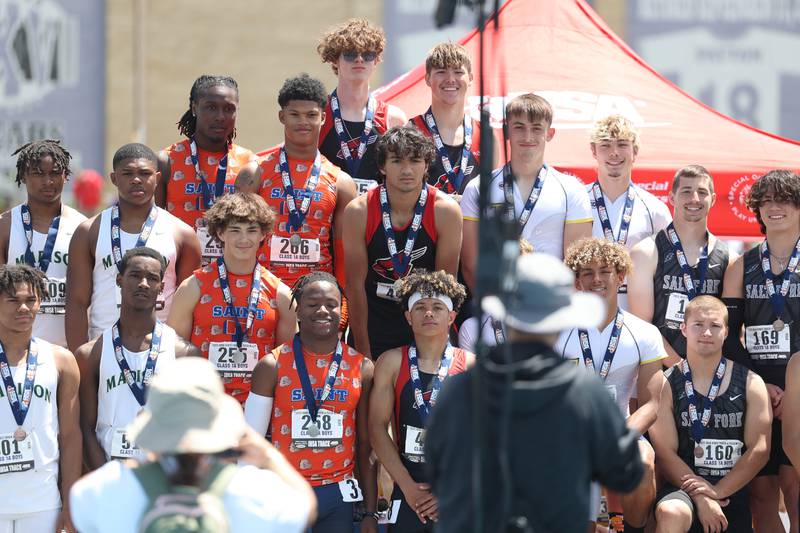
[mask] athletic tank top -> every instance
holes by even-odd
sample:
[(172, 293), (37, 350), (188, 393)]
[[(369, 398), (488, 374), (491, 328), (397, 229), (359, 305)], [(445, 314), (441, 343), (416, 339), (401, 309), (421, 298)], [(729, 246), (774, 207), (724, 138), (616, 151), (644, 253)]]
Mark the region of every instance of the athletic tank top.
[[(351, 176), (355, 182), (360, 195), (376, 184), (382, 182), (382, 176), (378, 170), (376, 156), (376, 143), (379, 138), (388, 128), (388, 106), (385, 102), (377, 101), (375, 112), (373, 116), (372, 129), (367, 141), (367, 146), (356, 175)], [(319, 149), (322, 155), (345, 172), (350, 173), (347, 163), (342, 154), (340, 141), (334, 126), (334, 119), (329, 96), (325, 111), (325, 120), (322, 125), (319, 140)], [(356, 156), (361, 140), (361, 136), (364, 130), (364, 121), (355, 122), (343, 120), (344, 129), (349, 139), (347, 143), (352, 156)]]
[[(248, 357), (244, 364), (233, 364), (225, 347), (235, 347), (236, 324), (224, 299), (215, 262), (194, 271), (194, 275), (200, 287), (201, 296), (193, 311), (193, 326), (190, 342), (201, 349), (204, 356), (216, 366), (222, 377), (226, 392), (243, 404), (250, 391), (252, 373), (255, 363), (275, 347), (275, 337), (278, 320), (277, 291), (280, 280), (264, 268), (261, 269), (260, 297), (256, 314), (251, 328), (246, 331), (245, 343), (252, 343), (257, 349), (257, 357)], [(243, 330), (246, 325), (248, 304), (253, 274), (240, 275), (227, 273), (236, 314)]]
[[(102, 333), (102, 348), (99, 366), (98, 379), (97, 416), (95, 431), (98, 440), (106, 454), (107, 459), (132, 457), (143, 458), (143, 453), (137, 451), (127, 439), (123, 440), (124, 430), (133, 420), (142, 408), (134, 396), (116, 359), (114, 351), (112, 331), (110, 327)], [(175, 359), (175, 349), (176, 333), (171, 327), (163, 325), (161, 342), (154, 372), (158, 373), (164, 366)], [(123, 347), (123, 355), (139, 387), (143, 382), (145, 366), (149, 356), (149, 349), (138, 352), (132, 352)]]
[[(318, 186), (311, 192), (312, 198), (301, 230), (298, 234), (303, 240), (299, 246), (293, 246), (290, 241), (292, 234), (287, 227), (289, 221), (279, 163), (280, 146), (266, 153), (260, 164), (263, 173), (260, 194), (276, 214), (276, 219), (273, 234), (267, 238), (259, 253), (259, 261), (291, 288), (302, 275), (318, 270), (333, 273), (332, 240), (332, 224), (337, 198), (337, 180), (341, 170), (322, 156)], [(287, 158), (298, 208), (306, 196), (305, 186), (314, 162)]]
[[(685, 390), (685, 379), (679, 367), (675, 366), (668, 370), (666, 375), (672, 391), (673, 403), (673, 414), (678, 436), (678, 449), (677, 454), (695, 473), (713, 484), (729, 473), (736, 461), (746, 450), (744, 443), (744, 425), (747, 406), (746, 391), (747, 368), (729, 360), (728, 365), (733, 365), (730, 383), (727, 389), (714, 400), (709, 421), (703, 433), (704, 458), (699, 460), (694, 456), (695, 445), (691, 435), (691, 422), (688, 411), (689, 406)], [(694, 393), (697, 400), (698, 416), (701, 418), (707, 399), (695, 389)]]
[[(106, 329), (110, 328), (119, 318), (119, 308), (121, 301), (121, 292), (115, 281), (118, 271), (112, 254), (111, 235), (111, 207), (100, 213), (100, 224), (95, 251), (95, 261), (93, 271), (93, 288), (89, 321), (89, 339), (95, 339)], [(144, 246), (154, 249), (164, 256), (168, 263), (163, 282), (163, 290), (157, 301), (157, 315), (160, 320), (166, 321), (177, 284), (175, 266), (177, 255), (175, 240), (176, 225), (183, 223), (162, 208), (157, 208), (159, 212), (150, 235)], [(134, 247), (139, 237), (139, 233), (133, 234), (120, 230), (121, 252), (123, 256), (126, 251)]]
[[(68, 219), (62, 215), (50, 263), (47, 270), (47, 286), (49, 297), (43, 301), (33, 327), (33, 336), (61, 346), (67, 347), (64, 326), (66, 275), (68, 260), (68, 249), (71, 238), (78, 225), (85, 220), (85, 216), (73, 211)], [(28, 245), (23, 226), (20, 205), (13, 207), (11, 214), (11, 222), (7, 254), (8, 264), (24, 264), (26, 250)], [(34, 230), (31, 249), (38, 263), (41, 259), (47, 237), (47, 233), (40, 233)]]
[[(781, 318), (786, 325), (780, 333), (773, 330), (772, 325), (777, 318), (773, 311), (766, 287), (761, 262), (760, 247), (757, 246), (743, 254), (745, 301), (744, 306), (745, 346), (750, 356), (753, 368), (766, 382), (785, 389), (785, 370), (790, 356), (800, 349), (800, 331), (797, 326), (800, 315), (800, 273), (796, 272), (791, 276), (790, 285), (785, 300), (784, 314)], [(773, 277), (776, 290), (780, 290), (783, 274)]]
[[(427, 476), (424, 463), (424, 456), (419, 453), (424, 442), (424, 433), (420, 436), (419, 429), (424, 431), (425, 427), (419, 414), (414, 397), (414, 388), (410, 376), (410, 369), (408, 355), (408, 346), (403, 346), (401, 363), (394, 389), (394, 412), (392, 421), (394, 438), (402, 461), (412, 478), (417, 482), (427, 482)], [(466, 371), (466, 352), (459, 348), (453, 348), (453, 360), (448, 371), (448, 377)], [(433, 382), (435, 375), (421, 371), (419, 373), (425, 401), (429, 401)]]
[[(383, 227), (379, 191), (377, 187), (367, 192), (367, 222), (365, 236), (369, 266), (365, 280), (368, 312), (367, 322), (370, 345), (373, 357), (379, 356), (383, 351), (409, 343), (413, 340), (411, 329), (404, 317), (403, 310), (399, 302), (394, 296), (393, 284), (398, 279), (395, 273)], [(435, 270), (436, 247), (437, 237), (435, 214), (436, 189), (428, 184), (428, 194), (423, 213), (422, 222), (416, 238), (407, 273), (411, 272), (415, 269)], [(411, 221), (403, 228), (394, 228), (398, 253), (402, 255)]]
[[(428, 168), (427, 183), (449, 194), (462, 194), (468, 182), (479, 175), (480, 147), (480, 123), (472, 120), (472, 137), (466, 169), (464, 171), (464, 178), (457, 192), (450, 183), (439, 155), (437, 151), (433, 162)], [(463, 144), (456, 146), (444, 145), (454, 172), (458, 172), (461, 165)], [(432, 133), (425, 122), (423, 114), (412, 118), (409, 123), (415, 127), (428, 137), (432, 139)]]
[[(58, 372), (52, 345), (42, 339), (36, 339), (38, 351), (37, 367), (31, 401), (23, 425), (28, 438), (17, 444), (12, 435), (18, 427), (9, 404), (5, 387), (0, 387), (0, 453), (4, 453), (3, 448), (8, 448), (13, 454), (17, 445), (24, 453), (16, 466), (33, 461), (33, 467), (25, 471), (0, 472), (0, 494), (5, 495), (0, 500), (0, 515), (28, 513), (57, 509), (62, 505), (58, 486), (59, 470), (59, 446), (58, 441), (59, 427), (57, 399)], [(15, 367), (10, 368), (18, 393), (21, 398), (27, 365), (23, 362)]]
[[(686, 340), (679, 328), (682, 322), (685, 306), (688, 302), (687, 292), (683, 280), (683, 273), (677, 259), (671, 242), (665, 230), (661, 230), (655, 237), (658, 261), (654, 279), (654, 296), (653, 321), (663, 336), (680, 356), (686, 358)], [(723, 278), (729, 262), (729, 252), (727, 243), (718, 238), (713, 249), (709, 254), (705, 281), (703, 287), (699, 287), (700, 274), (698, 267), (691, 268), (693, 281), (698, 295), (705, 294), (720, 298), (723, 290)]]
[[(277, 373), (271, 422), (273, 443), (313, 487), (335, 483), (353, 475), (356, 449), (356, 415), (361, 392), (361, 369), (364, 356), (345, 344), (340, 366), (334, 385), (328, 398), (320, 407), (317, 418), (321, 425), (321, 431), (315, 438), (301, 431), (310, 421), (300, 379), (295, 365), (292, 344), (287, 342), (272, 352), (277, 362)], [(332, 354), (316, 354), (304, 349), (303, 353), (310, 381), (319, 403)]]

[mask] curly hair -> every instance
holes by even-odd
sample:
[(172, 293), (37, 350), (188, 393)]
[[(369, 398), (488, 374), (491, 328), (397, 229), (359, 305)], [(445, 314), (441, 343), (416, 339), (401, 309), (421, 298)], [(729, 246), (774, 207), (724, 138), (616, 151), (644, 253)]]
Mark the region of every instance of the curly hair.
[(632, 269), (632, 262), (629, 254), (625, 247), (615, 242), (611, 242), (597, 237), (579, 239), (568, 248), (564, 261), (567, 266), (577, 275), (581, 269), (593, 263), (613, 267), (617, 273), (628, 275)]
[(463, 285), (459, 283), (453, 275), (443, 270), (430, 272), (423, 269), (414, 271), (405, 277), (398, 280), (394, 283), (395, 295), (400, 299), (403, 309), (407, 309), (409, 299), (414, 293), (419, 292), (424, 295), (442, 294), (450, 297), (453, 302), (453, 310), (458, 311), (466, 298), (466, 291)]
[(772, 170), (761, 177), (753, 184), (748, 194), (746, 202), (747, 206), (755, 215), (759, 224), (762, 234), (766, 234), (766, 227), (763, 221), (760, 213), (760, 209), (765, 202), (766, 196), (771, 193), (774, 201), (790, 203), (796, 207), (800, 207), (800, 176), (789, 170)]
[(227, 194), (216, 200), (213, 206), (205, 212), (204, 218), (207, 223), (209, 235), (218, 239), (218, 235), (230, 224), (256, 222), (267, 235), (272, 232), (275, 221), (275, 213), (260, 196), (254, 193), (237, 192), (231, 194)]
[(278, 94), (278, 103), (281, 108), (285, 108), (291, 100), (310, 101), (317, 103), (323, 109), (326, 107), (328, 94), (322, 82), (306, 73), (301, 73), (300, 75), (286, 79)]
[(53, 162), (54, 169), (63, 172), (66, 178), (71, 174), (70, 165), (71, 155), (61, 144), (59, 140), (47, 139), (28, 142), (15, 150), (11, 155), (17, 156), (16, 167), (16, 182), (18, 186), (21, 186), (24, 175), (34, 169), (39, 169), (40, 162), (45, 156), (50, 156)]
[(595, 144), (602, 141), (613, 140), (627, 140), (632, 142), (634, 150), (638, 151), (640, 144), (639, 135), (638, 131), (630, 120), (623, 116), (618, 114), (614, 114), (609, 116), (594, 123), (590, 132), (590, 143)]
[(336, 63), (341, 54), (348, 51), (361, 52), (373, 52), (377, 54), (376, 63), (380, 62), (382, 53), (386, 45), (386, 39), (383, 29), (372, 24), (369, 20), (361, 18), (353, 18), (341, 24), (332, 27), (323, 35), (317, 47), (317, 51), (324, 63), (328, 63), (332, 66), (334, 73), (338, 75)]
[(300, 277), (295, 283), (292, 289), (292, 302), (296, 302), (299, 304), (304, 292), (311, 283), (322, 281), (332, 283), (338, 290), (340, 294), (340, 301), (343, 291), (334, 275), (324, 271), (319, 270), (317, 271), (313, 271)]
[(396, 126), (386, 131), (378, 140), (376, 144), (376, 159), (379, 170), (384, 167), (389, 156), (389, 152), (397, 156), (414, 158), (418, 157), (424, 160), (426, 165), (430, 165), (434, 160), (435, 156), (435, 149), (432, 141), (415, 127), (409, 126)]
[(4, 265), (0, 266), (0, 292), (9, 296), (16, 296), (16, 284), (26, 284), (33, 289), (40, 301), (48, 296), (46, 277), (44, 273), (37, 269), (26, 264), (20, 264), (18, 265)]
[(471, 60), (469, 54), (463, 46), (455, 43), (448, 42), (436, 45), (428, 54), (425, 65), (426, 67), (426, 76), (430, 74), (433, 69), (445, 69), (450, 68), (454, 69), (462, 67), (466, 69), (467, 72), (471, 74)]
[[(237, 102), (239, 97), (238, 85), (235, 79), (229, 76), (213, 75), (203, 75), (195, 80), (190, 90), (189, 103), (189, 108), (181, 117), (177, 123), (178, 129), (180, 133), (189, 138), (194, 136), (196, 129), (196, 118), (192, 112), (192, 103), (196, 104), (204, 93), (209, 89), (213, 87), (220, 86), (229, 87), (235, 91)], [(235, 128), (229, 137), (228, 141), (230, 144), (237, 134)]]

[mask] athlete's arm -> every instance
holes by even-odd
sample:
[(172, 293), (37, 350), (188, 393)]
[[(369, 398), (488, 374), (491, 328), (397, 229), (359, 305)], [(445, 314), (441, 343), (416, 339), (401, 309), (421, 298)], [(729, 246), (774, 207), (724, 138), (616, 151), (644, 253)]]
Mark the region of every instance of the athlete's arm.
[(202, 357), (202, 351), (196, 346), (180, 336), (176, 336), (175, 343), (175, 358), (184, 357)]
[(11, 216), (11, 211), (9, 210), (0, 214), (0, 265), (5, 265), (8, 261), (8, 257), (7, 257), (10, 240)]
[(372, 451), (368, 424), (369, 402), (373, 382), (374, 366), (371, 360), (365, 357), (362, 364), (361, 373), (361, 393), (357, 409), (356, 418), (357, 443), (356, 470), (359, 485), (362, 489), (366, 511), (371, 513), (376, 511), (377, 499), (377, 464), (371, 464), (370, 459)]
[(408, 122), (408, 118), (403, 110), (393, 105), (387, 105), (387, 129), (397, 126), (402, 126)]
[(74, 530), (69, 519), (69, 495), (72, 485), (80, 478), (82, 465), (81, 456), (82, 444), (81, 431), (79, 423), (79, 391), (80, 375), (78, 366), (72, 353), (60, 346), (52, 346), (58, 372), (57, 403), (59, 432), (58, 436), (59, 454), (59, 473), (62, 508), (57, 524), (56, 532), (65, 527)]
[[(783, 399), (783, 421), (782, 434), (784, 451), (800, 473), (800, 352), (796, 352), (791, 358), (786, 368), (786, 387)], [(774, 447), (781, 443), (772, 443)]]
[(368, 310), (367, 298), (364, 284), (367, 276), (368, 258), (366, 243), (366, 231), (367, 215), (366, 194), (354, 200), (346, 207), (343, 218), (343, 244), (345, 264), (346, 282), (345, 291), (349, 307), (349, 321), (350, 327), (355, 337), (355, 346), (358, 351), (366, 356), (371, 358), (367, 324)]
[(444, 194), (437, 194), (435, 208), (437, 236), (435, 266), (436, 270), (444, 270), (456, 276), (457, 274), (462, 242), (462, 230), (463, 222), (461, 209), (456, 201)]
[(175, 238), (177, 251), (175, 268), (176, 278), (176, 283), (179, 284), (191, 276), (194, 271), (200, 266), (202, 253), (198, 239), (195, 232), (186, 223), (182, 223), (175, 226)]
[(91, 303), (93, 288), (94, 248), (99, 230), (100, 220), (99, 215), (93, 218), (83, 222), (77, 227), (70, 241), (65, 300), (65, 331), (68, 348), (74, 351), (88, 341), (88, 309)]
[(654, 310), (654, 276), (657, 268), (658, 258), (654, 239), (650, 237), (640, 242), (632, 248), (630, 255), (633, 265), (632, 271), (628, 273), (627, 279), (628, 287), (628, 293), (632, 295), (628, 300), (629, 311), (643, 320), (652, 323)]
[(728, 310), (728, 334), (722, 349), (725, 357), (752, 369), (752, 362), (746, 349), (742, 343), (742, 332), (743, 328), (745, 299), (744, 288), (744, 256), (738, 256), (729, 266), (724, 273), (722, 299)]
[(641, 435), (645, 434), (655, 421), (658, 414), (661, 392), (666, 383), (662, 369), (662, 359), (657, 359), (644, 364), (640, 365), (637, 381), (637, 400), (638, 408), (627, 420), (627, 426), (636, 431)]
[(668, 384), (663, 387), (656, 420), (649, 429), (650, 441), (653, 446), (656, 456), (656, 461), (659, 465), (659, 469), (665, 477), (667, 482), (676, 487), (681, 487), (683, 476), (693, 475), (691, 468), (677, 455), (678, 445), (678, 435), (673, 414), (673, 398), (671, 388)]
[(281, 282), (277, 286), (277, 296), (276, 294), (278, 319), (276, 327), (276, 346), (289, 342), (292, 340), (297, 330), (297, 320), (295, 308), (292, 304), (291, 290), (288, 286)]
[(252, 375), (251, 390), (244, 406), (244, 412), (247, 423), (260, 435), (266, 435), (272, 412), (274, 393), (277, 380), (277, 362), (271, 352), (257, 362)]
[(81, 377), (79, 390), (80, 408), (80, 428), (83, 440), (83, 460), (89, 471), (94, 470), (106, 463), (106, 455), (96, 436), (96, 431), (98, 404), (99, 370), (102, 348), (102, 337), (82, 345), (75, 353), (75, 356)]
[(158, 170), (160, 175), (154, 197), (156, 205), (164, 209), (167, 209), (167, 185), (171, 177), (171, 162), (168, 154), (164, 149), (158, 153)]
[(342, 171), (338, 173), (337, 184), (337, 196), (335, 210), (333, 216), (333, 229), (334, 261), (333, 267), (335, 276), (342, 287), (346, 286), (344, 250), (342, 239), (343, 235), (344, 212), (346, 207), (357, 195), (357, 189), (354, 181), (348, 174)]
[(257, 193), (261, 185), (261, 171), (259, 166), (254, 160), (240, 169), (235, 182), (235, 187), (238, 192), (248, 192)]
[(191, 339), (193, 320), (193, 311), (200, 298), (201, 294), (200, 286), (194, 276), (190, 276), (180, 284), (174, 295), (167, 321), (167, 325), (171, 327), (176, 331), (177, 335), (185, 339)]
[(588, 238), (592, 236), (592, 221), (588, 221), (586, 222), (565, 222), (563, 232), (563, 256), (565, 256), (568, 249), (573, 243), (583, 238)]

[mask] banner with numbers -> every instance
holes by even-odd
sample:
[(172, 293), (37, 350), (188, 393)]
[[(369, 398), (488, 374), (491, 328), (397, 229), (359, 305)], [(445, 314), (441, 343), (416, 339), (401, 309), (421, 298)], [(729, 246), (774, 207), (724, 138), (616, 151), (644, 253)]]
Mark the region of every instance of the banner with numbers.
[[(587, 182), (594, 179), (596, 166), (590, 150), (588, 131), (593, 122), (613, 113), (624, 114), (637, 125), (641, 133), (641, 147), (634, 168), (634, 181), (666, 202), (672, 177), (677, 169), (688, 164), (702, 164), (714, 175), (717, 200), (710, 217), (710, 229), (718, 235), (728, 237), (756, 237), (760, 233), (753, 214), (747, 210), (744, 201), (752, 183), (759, 175), (776, 168), (800, 169), (800, 144), (756, 129), (719, 113), (684, 92), (649, 66), (615, 35), (584, 0), (509, 0), (499, 11), (499, 32), (487, 31), (485, 47), (487, 59), (484, 76), (485, 98), (498, 139), (502, 138), (501, 131), (504, 104), (508, 98), (527, 92), (534, 92), (546, 98), (554, 106), (556, 135), (546, 149), (546, 160), (555, 167), (575, 174)], [(401, 108), (410, 116), (421, 114), (430, 104), (430, 91), (424, 80), (424, 63), (381, 88), (379, 97)], [(460, 41), (472, 55), (475, 78), (468, 99), (468, 111), (477, 121), (479, 117), (478, 74), (479, 37), (474, 31)]]

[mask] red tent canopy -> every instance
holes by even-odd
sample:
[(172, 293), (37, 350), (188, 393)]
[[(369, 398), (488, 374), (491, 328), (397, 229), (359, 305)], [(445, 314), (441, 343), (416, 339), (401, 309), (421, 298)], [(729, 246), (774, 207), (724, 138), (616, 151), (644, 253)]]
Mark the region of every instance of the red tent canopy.
[[(717, 201), (711, 212), (709, 226), (716, 235), (731, 237), (758, 236), (760, 228), (743, 202), (753, 180), (769, 170), (779, 168), (800, 169), (800, 144), (750, 127), (717, 112), (691, 97), (652, 69), (621, 40), (583, 0), (509, 0), (499, 11), (500, 32), (487, 31), (485, 44), (486, 62), (484, 85), (495, 129), (501, 127), (504, 98), (532, 91), (546, 98), (554, 106), (556, 135), (547, 148), (546, 159), (552, 165), (577, 175), (587, 182), (595, 178), (596, 164), (590, 151), (587, 131), (593, 122), (613, 113), (621, 113), (633, 121), (641, 131), (641, 146), (633, 175), (634, 181), (666, 202), (672, 177), (677, 169), (688, 164), (702, 164), (714, 175)], [(424, 82), (424, 63), (378, 90), (380, 98), (401, 108), (410, 116), (423, 112), (430, 103), (429, 89)], [(468, 98), (468, 111), (478, 120), (478, 79), (479, 35), (475, 30), (460, 41), (474, 58), (475, 79)]]

